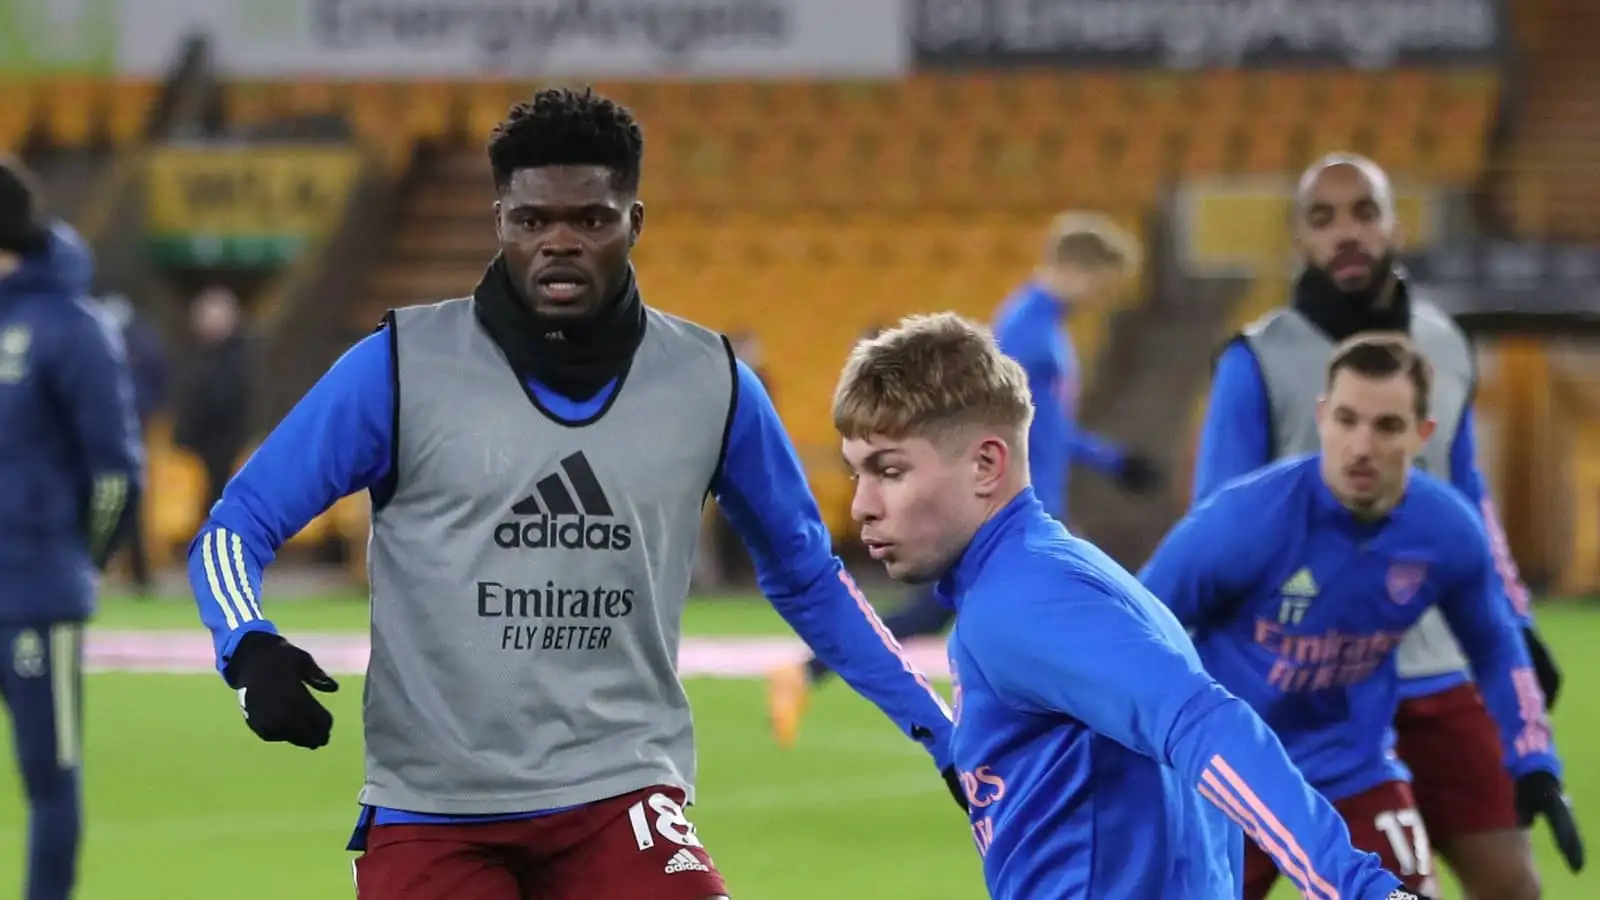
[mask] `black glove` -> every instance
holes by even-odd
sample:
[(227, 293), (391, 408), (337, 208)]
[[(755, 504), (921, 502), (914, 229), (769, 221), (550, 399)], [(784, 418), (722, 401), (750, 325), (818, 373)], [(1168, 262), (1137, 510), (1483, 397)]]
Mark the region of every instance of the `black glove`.
[(963, 812), (970, 813), (967, 797), (958, 772), (955, 766), (951, 765), (942, 770), (942, 775), (950, 792)]
[(277, 635), (254, 631), (241, 638), (225, 671), (228, 682), (238, 690), (240, 706), (249, 727), (265, 742), (286, 742), (308, 749), (316, 749), (328, 744), (333, 722), (332, 714), (308, 691), (307, 686), (326, 693), (337, 691), (339, 685), (318, 666), (310, 654)]
[(1546, 646), (1533, 628), (1529, 627), (1522, 630), (1524, 640), (1541, 689), (1545, 696), (1546, 709), (1553, 709), (1563, 676)]
[(1116, 469), (1115, 478), (1121, 488), (1132, 493), (1146, 493), (1159, 486), (1163, 477), (1160, 469), (1153, 460), (1139, 454), (1128, 453)]
[(1403, 888), (1399, 888), (1388, 894), (1386, 900), (1434, 900), (1427, 895), (1421, 895)]
[(1524, 828), (1530, 827), (1536, 817), (1542, 816), (1548, 824), (1558, 849), (1570, 870), (1575, 873), (1581, 872), (1585, 859), (1583, 842), (1569, 801), (1558, 778), (1551, 773), (1540, 771), (1524, 775), (1516, 781), (1516, 801), (1519, 823)]

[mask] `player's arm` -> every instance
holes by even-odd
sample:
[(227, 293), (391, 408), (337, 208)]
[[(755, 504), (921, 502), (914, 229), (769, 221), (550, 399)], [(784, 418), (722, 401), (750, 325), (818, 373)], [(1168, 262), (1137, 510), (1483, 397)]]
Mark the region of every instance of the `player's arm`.
[(1114, 475), (1120, 472), (1128, 456), (1127, 450), (1120, 444), (1069, 422), (1066, 441), (1069, 459), (1075, 464), (1088, 466), (1101, 472)]
[[(1472, 544), (1463, 543), (1458, 558), (1461, 571), (1439, 598), (1440, 608), (1469, 661), (1481, 695), (1500, 728), (1506, 765), (1514, 777), (1537, 771), (1561, 774), (1543, 697), (1516, 622), (1502, 597), (1504, 583), (1495, 567), (1487, 538), (1475, 520), (1469, 532)], [(1462, 516), (1472, 515), (1463, 507)]]
[(1477, 463), (1473, 406), (1469, 403), (1464, 408), (1450, 451), (1451, 482), (1473, 508), (1480, 514), (1493, 556), (1496, 573), (1502, 583), (1502, 592), (1521, 630), (1520, 634), (1549, 707), (1554, 707), (1562, 681), (1561, 671), (1535, 626), (1532, 613), (1532, 595), (1521, 577), (1487, 485)]
[(1450, 450), (1451, 482), (1467, 502), (1480, 516), (1489, 539), (1496, 573), (1504, 585), (1502, 593), (1519, 625), (1532, 627), (1530, 593), (1521, 578), (1477, 460), (1475, 437), (1475, 417), (1470, 403), (1464, 409)]
[(202, 621), (212, 633), (219, 672), (224, 672), (241, 638), (253, 632), (278, 633), (259, 605), (263, 572), (283, 544), (345, 495), (379, 485), (389, 473), (392, 450), (394, 403), (391, 341), (388, 328), (368, 336), (347, 351), (281, 421), (229, 483), (188, 550), (188, 572)]
[(1235, 538), (1241, 533), (1239, 523), (1228, 520), (1222, 498), (1213, 497), (1193, 509), (1172, 528), (1138, 574), (1140, 582), (1170, 609), (1184, 627), (1192, 632), (1203, 628), (1217, 619), (1232, 597), (1241, 567), (1248, 563), (1251, 549)]
[(90, 490), (88, 507), (83, 513), (85, 539), (94, 563), (103, 568), (129, 524), (143, 484), (143, 447), (134, 404), (132, 382), (121, 339), (108, 323), (91, 310), (85, 301), (76, 301), (64, 309), (45, 365), (50, 387), (67, 412), (86, 471), (84, 476)]
[(1382, 870), (1378, 857), (1353, 849), (1348, 829), (1335, 809), (1306, 783), (1266, 724), (1242, 701), (1225, 691), (1168, 638), (1156, 622), (1119, 588), (1080, 581), (1068, 586), (1043, 586), (1018, 579), (983, 599), (1007, 603), (1007, 608), (962, 623), (962, 639), (981, 662), (982, 674), (1009, 700), (1026, 712), (1066, 714), (1129, 748), (1168, 765), (1245, 831), (1307, 897), (1379, 897), (1401, 886), (1398, 879)]
[(1191, 500), (1198, 503), (1228, 481), (1259, 469), (1272, 461), (1271, 415), (1265, 382), (1255, 355), (1244, 341), (1236, 340), (1222, 350), (1215, 366), (1207, 410), (1199, 439)]
[(906, 656), (832, 551), (832, 543), (795, 451), (762, 384), (751, 369), (737, 362), (735, 408), (723, 463), (712, 484), (714, 497), (752, 556), (760, 590), (817, 656), (857, 691), (880, 708), (907, 734), (930, 750), (941, 769), (949, 765), (950, 712), (941, 698)]
[(1462, 541), (1463, 572), (1440, 597), (1440, 606), (1451, 629), (1469, 659), (1480, 694), (1500, 729), (1506, 766), (1515, 779), (1516, 801), (1520, 823), (1528, 828), (1536, 817), (1544, 817), (1569, 868), (1576, 873), (1584, 867), (1585, 851), (1578, 824), (1562, 787), (1561, 770), (1546, 713), (1544, 697), (1509, 606), (1498, 596), (1505, 586), (1492, 558), (1488, 539), (1469, 509), (1460, 508), (1460, 517), (1470, 525), (1470, 541)]
[(1035, 412), (1035, 425), (1030, 434), (1036, 433), (1040, 440), (1060, 444), (1052, 447), (1030, 446), (1030, 459), (1052, 459), (1063, 450), (1069, 463), (1088, 466), (1107, 474), (1118, 474), (1128, 455), (1123, 447), (1077, 426), (1063, 407), (1064, 399), (1057, 392), (1062, 376), (1042, 334), (1027, 321), (1014, 321), (995, 331), (997, 344), (1003, 353), (1017, 361), (1024, 370)]

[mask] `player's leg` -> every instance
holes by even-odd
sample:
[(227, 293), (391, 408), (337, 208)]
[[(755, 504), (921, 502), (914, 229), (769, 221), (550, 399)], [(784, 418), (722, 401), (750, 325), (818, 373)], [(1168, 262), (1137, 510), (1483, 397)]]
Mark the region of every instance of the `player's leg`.
[[(809, 701), (811, 687), (825, 682), (832, 672), (824, 663), (812, 656), (805, 664), (780, 667), (769, 674), (768, 685), (769, 714), (777, 743), (784, 748), (791, 748), (797, 739), (799, 725)], [(917, 589), (909, 601), (883, 619), (886, 629), (901, 643), (913, 638), (938, 635), (946, 629), (954, 617), (954, 611), (939, 602), (930, 585)]]
[(1540, 885), (1528, 834), (1517, 826), (1514, 786), (1504, 769), (1498, 731), (1474, 685), (1465, 684), (1440, 693), (1404, 701), (1396, 718), (1397, 754), (1413, 773), (1412, 790), (1437, 854), (1449, 864), (1470, 900), (1538, 900)]
[(633, 793), (539, 820), (547, 828), (539, 838), (540, 844), (555, 851), (545, 859), (545, 885), (531, 900), (682, 900), (726, 900), (728, 890), (682, 806), (683, 793), (675, 788), (659, 787)]
[(82, 625), (75, 622), (0, 631), (0, 651), (4, 651), (4, 670), (0, 680), (12, 717), (14, 742), (29, 812), (29, 837), (25, 900), (67, 900), (73, 892), (78, 864), (81, 829)]
[(516, 845), (515, 823), (494, 823), (479, 825), (388, 825), (371, 827), (367, 833), (365, 850), (354, 861), (357, 900), (453, 900), (470, 897), (485, 900), (523, 900), (525, 868)]
[(1349, 828), (1353, 847), (1376, 854), (1382, 859), (1384, 868), (1402, 879), (1407, 890), (1437, 896), (1437, 880), (1430, 838), (1409, 785), (1394, 781), (1378, 785), (1360, 794), (1341, 800), (1334, 804)]
[(1279, 876), (1279, 872), (1270, 856), (1247, 836), (1244, 842), (1243, 888), (1242, 895), (1243, 900), (1266, 900)]

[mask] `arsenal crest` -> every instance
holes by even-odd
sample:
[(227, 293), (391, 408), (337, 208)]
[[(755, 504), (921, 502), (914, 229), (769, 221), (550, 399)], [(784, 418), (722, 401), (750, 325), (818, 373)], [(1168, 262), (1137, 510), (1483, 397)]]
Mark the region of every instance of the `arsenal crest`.
[(1426, 564), (1414, 562), (1397, 562), (1391, 564), (1386, 577), (1386, 585), (1389, 597), (1396, 605), (1405, 605), (1415, 597), (1426, 580), (1428, 568)]

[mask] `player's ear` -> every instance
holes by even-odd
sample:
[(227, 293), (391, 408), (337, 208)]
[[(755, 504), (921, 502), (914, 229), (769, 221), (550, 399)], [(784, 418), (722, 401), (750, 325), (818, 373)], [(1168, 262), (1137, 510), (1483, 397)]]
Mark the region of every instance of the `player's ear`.
[(979, 441), (975, 449), (973, 460), (975, 488), (980, 495), (987, 496), (994, 494), (1000, 489), (1003, 478), (1012, 462), (1010, 449), (1003, 440), (995, 436), (988, 436)]
[(503, 222), (502, 215), (502, 205), (500, 201), (496, 200), (493, 205), (495, 229), (497, 240), (504, 244)]
[(1437, 426), (1437, 420), (1431, 417), (1428, 417), (1421, 420), (1418, 424), (1418, 433), (1421, 440), (1425, 442), (1431, 438), (1435, 431)]
[(629, 244), (630, 248), (636, 244), (642, 234), (645, 218), (645, 206), (641, 201), (635, 200), (630, 207), (630, 221)]

